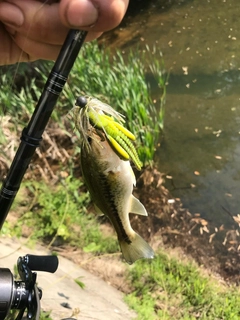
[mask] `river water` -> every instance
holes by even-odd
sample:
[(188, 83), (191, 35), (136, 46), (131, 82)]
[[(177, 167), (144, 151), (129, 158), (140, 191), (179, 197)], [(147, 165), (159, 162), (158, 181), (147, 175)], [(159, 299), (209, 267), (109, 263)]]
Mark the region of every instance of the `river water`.
[(240, 0), (198, 0), (174, 2), (164, 1), (169, 6), (163, 6), (163, 1), (156, 1), (132, 17), (126, 18), (121, 28), (116, 30), (111, 35), (112, 46), (127, 50), (139, 50), (147, 44), (151, 47), (155, 45), (163, 54), (166, 69), (170, 72), (169, 84), (167, 88), (167, 96), (164, 135), (160, 146), (157, 150), (155, 159), (159, 170), (168, 176), (165, 183), (174, 196), (181, 198), (184, 206), (192, 213), (200, 213), (202, 217), (213, 222), (218, 226), (223, 223), (229, 226), (234, 223), (226, 210), (237, 216), (240, 211), (240, 42)]

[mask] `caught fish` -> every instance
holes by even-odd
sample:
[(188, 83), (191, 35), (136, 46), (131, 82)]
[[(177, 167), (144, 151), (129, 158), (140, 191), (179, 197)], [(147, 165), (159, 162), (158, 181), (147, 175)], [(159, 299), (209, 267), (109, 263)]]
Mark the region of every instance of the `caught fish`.
[[(97, 208), (109, 218), (116, 231), (123, 256), (126, 261), (130, 264), (141, 258), (153, 258), (154, 252), (147, 242), (132, 229), (129, 218), (129, 213), (135, 213), (140, 215), (147, 216), (147, 211), (141, 202), (132, 195), (133, 187), (136, 183), (135, 176), (130, 164), (129, 160), (123, 160), (110, 142), (108, 137), (109, 133), (108, 128), (101, 128), (100, 123), (97, 123), (90, 119), (89, 110), (83, 106), (88, 101), (83, 99), (81, 102), (84, 109), (84, 113), (82, 107), (74, 110), (74, 117), (76, 126), (84, 136), (81, 145), (81, 163), (83, 176), (90, 193), (91, 197)], [(116, 111), (108, 109), (108, 115), (111, 111), (111, 116), (115, 115)]]
[(100, 137), (93, 129), (89, 138), (90, 150), (83, 146), (81, 153), (81, 161), (83, 176), (93, 201), (99, 210), (105, 214), (111, 221), (115, 229), (124, 259), (130, 264), (141, 258), (153, 258), (154, 253), (152, 249), (132, 228), (130, 224), (129, 217), (130, 212), (142, 215), (147, 216), (146, 210), (139, 200), (132, 195), (133, 187), (136, 182), (135, 177), (129, 162), (120, 159), (110, 146), (104, 134)]

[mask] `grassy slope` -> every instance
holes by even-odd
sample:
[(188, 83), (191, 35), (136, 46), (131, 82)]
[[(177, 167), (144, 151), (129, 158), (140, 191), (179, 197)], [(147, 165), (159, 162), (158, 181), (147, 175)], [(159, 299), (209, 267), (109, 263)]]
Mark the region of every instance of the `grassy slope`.
[(182, 262), (178, 259), (170, 257), (167, 252), (163, 252), (158, 253), (156, 258), (151, 262), (142, 261), (137, 263), (137, 265), (130, 270), (130, 278), (135, 290), (126, 297), (126, 301), (138, 312), (138, 319), (214, 319), (239, 319), (240, 315), (240, 303), (239, 288), (224, 285), (211, 275), (202, 275), (202, 272), (190, 262)]

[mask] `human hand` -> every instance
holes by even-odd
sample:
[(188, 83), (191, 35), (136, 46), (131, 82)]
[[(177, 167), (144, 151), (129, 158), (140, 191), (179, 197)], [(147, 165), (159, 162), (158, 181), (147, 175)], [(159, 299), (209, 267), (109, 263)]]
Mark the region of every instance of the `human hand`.
[(0, 54), (0, 65), (13, 64), (17, 62), (30, 61), (41, 59), (55, 60), (61, 48), (69, 29), (79, 29), (88, 31), (86, 41), (90, 41), (100, 36), (103, 32), (111, 29), (117, 26), (121, 21), (127, 9), (128, 0), (62, 0), (59, 2), (56, 0), (45, 1), (41, 0), (0, 0), (0, 41), (1, 45)]

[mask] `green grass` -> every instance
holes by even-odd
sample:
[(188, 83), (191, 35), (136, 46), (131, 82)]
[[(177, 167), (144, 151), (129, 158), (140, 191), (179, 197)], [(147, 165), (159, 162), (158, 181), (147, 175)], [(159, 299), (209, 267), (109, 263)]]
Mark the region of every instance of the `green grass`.
[(86, 288), (85, 287), (85, 285), (81, 280), (80, 281), (78, 277), (76, 280), (75, 278), (75, 283), (82, 289)]
[(206, 276), (202, 276), (198, 269), (190, 263), (186, 264), (169, 257), (164, 253), (160, 252), (153, 261), (139, 261), (130, 269), (129, 278), (134, 288), (133, 292), (126, 296), (126, 301), (133, 309), (137, 311), (139, 320), (172, 319), (236, 319), (240, 319), (240, 292), (239, 288), (230, 287), (225, 287), (218, 284), (217, 281)]
[(41, 182), (31, 181), (25, 182), (23, 186), (27, 189), (29, 199), (28, 204), (17, 199), (18, 206), (21, 207), (21, 205), (25, 207), (24, 213), (18, 219), (17, 223), (13, 230), (11, 224), (6, 224), (2, 231), (4, 233), (20, 236), (22, 233), (22, 227), (29, 229), (31, 240), (44, 240), (50, 246), (51, 244), (64, 242), (82, 248), (86, 252), (90, 252), (100, 254), (118, 252), (118, 247), (117, 240), (112, 238), (103, 236), (96, 218), (93, 214), (87, 211), (87, 207), (90, 202), (89, 194), (82, 191), (83, 181), (79, 178), (70, 177), (62, 180), (60, 184), (54, 187)]

